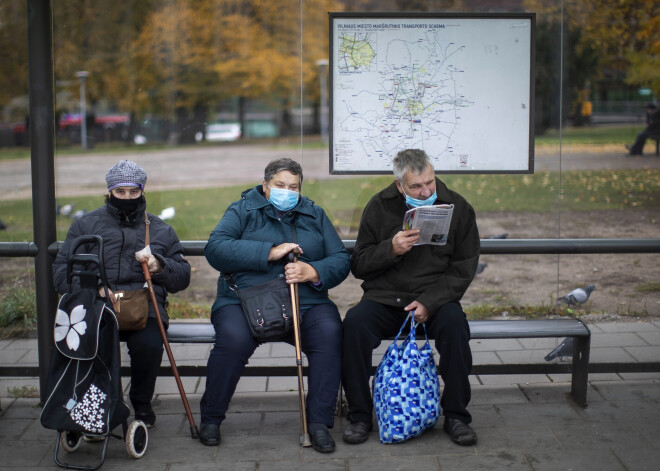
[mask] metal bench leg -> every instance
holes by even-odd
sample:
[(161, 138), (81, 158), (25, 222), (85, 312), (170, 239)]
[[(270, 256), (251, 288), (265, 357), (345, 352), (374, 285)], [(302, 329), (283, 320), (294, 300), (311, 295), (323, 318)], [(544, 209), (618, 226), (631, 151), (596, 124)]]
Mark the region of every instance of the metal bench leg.
[(572, 378), (571, 391), (571, 395), (573, 399), (579, 406), (584, 408), (587, 404), (586, 399), (588, 383), (588, 370), (590, 346), (590, 336), (584, 337), (575, 337), (573, 347)]

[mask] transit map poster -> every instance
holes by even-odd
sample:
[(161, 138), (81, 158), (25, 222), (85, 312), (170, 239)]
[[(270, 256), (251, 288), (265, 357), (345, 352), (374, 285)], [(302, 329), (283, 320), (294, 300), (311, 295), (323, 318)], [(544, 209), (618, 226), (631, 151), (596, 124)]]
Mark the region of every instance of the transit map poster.
[(455, 14), (400, 14), (330, 13), (330, 172), (334, 174), (368, 174), (391, 173), (393, 159), (399, 151), (412, 148), (425, 149), (438, 173), (533, 173), (533, 123), (535, 14), (499, 14), (477, 15)]

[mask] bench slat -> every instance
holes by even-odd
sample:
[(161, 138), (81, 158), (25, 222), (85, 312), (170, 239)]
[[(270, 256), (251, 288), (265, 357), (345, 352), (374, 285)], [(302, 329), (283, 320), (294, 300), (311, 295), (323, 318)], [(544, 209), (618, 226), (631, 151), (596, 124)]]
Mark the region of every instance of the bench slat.
[[(576, 319), (541, 319), (539, 320), (489, 320), (469, 321), (472, 339), (532, 338), (555, 337), (590, 337), (590, 331), (584, 323)], [(173, 343), (215, 343), (215, 333), (212, 325), (209, 321), (189, 322), (178, 322), (172, 321), (168, 330), (168, 340)]]

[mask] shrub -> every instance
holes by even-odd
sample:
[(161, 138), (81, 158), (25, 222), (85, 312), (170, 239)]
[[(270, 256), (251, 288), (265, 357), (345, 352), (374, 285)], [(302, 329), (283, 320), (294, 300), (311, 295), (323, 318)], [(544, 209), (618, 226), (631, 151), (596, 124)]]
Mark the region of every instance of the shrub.
[(36, 296), (33, 288), (18, 287), (5, 291), (0, 297), (0, 327), (7, 328), (15, 328), (30, 329), (36, 327)]

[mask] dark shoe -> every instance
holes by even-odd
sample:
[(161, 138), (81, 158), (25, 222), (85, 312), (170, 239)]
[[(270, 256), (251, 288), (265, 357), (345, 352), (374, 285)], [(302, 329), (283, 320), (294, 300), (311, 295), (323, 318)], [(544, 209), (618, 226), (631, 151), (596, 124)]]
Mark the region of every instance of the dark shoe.
[(153, 427), (156, 420), (156, 416), (152, 408), (150, 403), (143, 405), (134, 405), (135, 413), (135, 420), (141, 421), (149, 428)]
[(221, 438), (220, 434), (219, 425), (215, 424), (201, 424), (201, 428), (199, 436), (201, 443), (207, 446), (218, 446), (220, 442)]
[(322, 453), (329, 453), (335, 451), (335, 443), (327, 428), (319, 428), (314, 431), (310, 433), (311, 442), (314, 449)]
[(469, 446), (475, 444), (477, 440), (477, 436), (473, 429), (466, 423), (456, 418), (445, 418), (443, 429), (450, 437), (453, 442), (462, 446)]
[(344, 442), (351, 444), (358, 444), (362, 443), (366, 441), (370, 432), (372, 428), (372, 424), (369, 422), (355, 422), (349, 424), (346, 428), (343, 433), (343, 438)]

